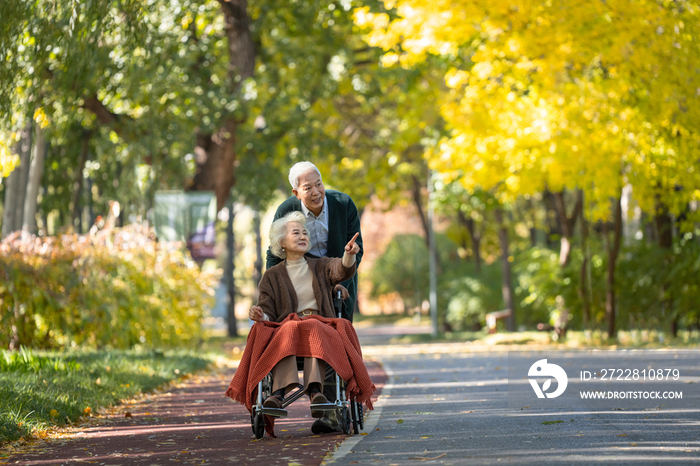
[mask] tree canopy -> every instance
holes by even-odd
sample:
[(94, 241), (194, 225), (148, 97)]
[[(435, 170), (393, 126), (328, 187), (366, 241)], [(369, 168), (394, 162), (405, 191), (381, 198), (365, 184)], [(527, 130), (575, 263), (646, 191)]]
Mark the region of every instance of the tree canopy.
[(699, 144), (697, 94), (700, 52), (697, 40), (699, 7), (696, 2), (635, 2), (626, 0), (573, 4), (536, 1), (483, 3), (466, 0), (454, 2), (412, 0), (383, 2), (389, 12), (370, 12), (368, 7), (356, 11), (356, 23), (368, 29), (367, 43), (384, 48), (383, 64), (414, 67), (431, 55), (443, 56), (451, 65), (443, 77), (449, 89), (440, 102), (441, 112), (452, 132), (429, 154), (431, 166), (473, 190), (477, 186), (498, 192), (504, 199), (548, 189), (579, 188), (585, 192), (595, 218), (608, 216), (608, 198), (617, 197), (623, 184), (631, 183), (643, 208), (653, 213), (655, 204), (661, 201), (679, 215), (690, 200), (697, 200)]

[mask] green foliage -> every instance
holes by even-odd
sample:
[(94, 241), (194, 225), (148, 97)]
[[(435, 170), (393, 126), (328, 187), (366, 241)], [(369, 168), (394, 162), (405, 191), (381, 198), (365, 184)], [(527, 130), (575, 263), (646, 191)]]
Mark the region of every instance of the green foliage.
[(476, 274), (474, 262), (463, 262), (449, 274), (455, 278), (448, 279), (441, 294), (445, 295), (447, 306), (446, 322), (455, 330), (478, 330), (485, 324), (486, 314), (503, 309), (503, 300), (501, 286), (501, 270), (498, 262), (481, 266), (481, 272)]
[(406, 307), (417, 307), (428, 297), (429, 289), (429, 261), (428, 250), (424, 239), (414, 234), (396, 235), (384, 252), (375, 263), (371, 273), (372, 292), (371, 296), (375, 298), (385, 294), (398, 293), (406, 303)]
[(175, 346), (199, 337), (201, 333), (200, 320), (205, 308), (211, 305), (211, 285), (214, 278), (211, 273), (203, 273), (179, 249), (159, 245), (136, 227), (100, 232), (94, 237), (69, 236), (25, 241), (11, 238), (2, 243), (0, 259), (0, 306), (6, 310), (1, 317), (0, 346), (14, 348), (22, 345), (43, 348), (81, 346), (94, 347), (129, 348), (137, 345), (154, 346)]
[[(582, 304), (578, 292), (580, 284), (580, 267), (583, 258), (578, 248), (573, 250), (569, 266), (562, 270), (559, 261), (559, 253), (545, 247), (534, 247), (520, 252), (514, 262), (515, 289), (519, 312), (517, 319), (519, 324), (532, 328), (541, 323), (555, 325), (558, 321), (560, 309), (557, 304), (558, 296), (562, 297), (570, 310), (576, 310), (571, 316), (576, 318), (576, 324), (580, 325)], [(604, 301), (605, 285), (603, 274), (605, 270), (601, 257), (595, 256), (591, 259), (593, 264), (592, 274), (595, 278), (594, 290), (598, 293), (602, 290), (602, 296), (596, 295)], [(602, 307), (597, 310), (605, 312)]]
[(211, 361), (208, 357), (188, 351), (160, 351), (156, 350), (104, 351), (35, 352), (23, 349), (14, 352), (0, 351), (0, 444), (31, 434), (34, 429), (44, 429), (52, 425), (64, 425), (102, 407), (117, 403), (138, 393), (149, 390), (188, 373), (205, 368)]
[[(394, 237), (387, 247), (384, 253), (377, 259), (371, 272), (372, 291), (370, 296), (375, 297), (391, 293), (398, 293), (404, 301), (407, 309), (420, 306), (422, 302), (428, 299), (429, 293), (429, 260), (428, 249), (424, 238), (414, 234), (402, 234)], [(436, 234), (436, 243), (441, 264), (448, 268), (454, 264), (457, 257), (455, 244), (444, 235)], [(448, 277), (448, 274), (440, 274), (438, 280), (441, 284), (444, 277)]]
[[(500, 285), (501, 273), (497, 263), (482, 266), (481, 274), (476, 274), (474, 262), (463, 261), (457, 253), (457, 245), (444, 235), (436, 234), (436, 241), (439, 253), (441, 268), (438, 278), (438, 299), (439, 319), (454, 329), (477, 329), (484, 325), (486, 313), (503, 309), (503, 303)], [(403, 300), (407, 309), (419, 306), (429, 297), (429, 261), (428, 250), (424, 239), (417, 235), (396, 235), (376, 262), (371, 272), (372, 298), (396, 292)]]
[(689, 233), (674, 242), (672, 249), (667, 251), (645, 243), (641, 243), (625, 248), (622, 253), (617, 277), (620, 311), (619, 317), (622, 322), (629, 322), (629, 328), (654, 328), (663, 327), (665, 323), (672, 319), (679, 319), (680, 327), (695, 328), (700, 324), (700, 312), (696, 304), (700, 301), (700, 286), (697, 278), (700, 274), (700, 244), (697, 236)]
[[(646, 242), (633, 242), (623, 248), (618, 259), (616, 279), (617, 319), (621, 328), (664, 328), (671, 319), (679, 319), (680, 327), (693, 328), (698, 325), (700, 314), (697, 309), (700, 292), (697, 277), (700, 272), (700, 245), (695, 235), (687, 234), (675, 242), (671, 250), (666, 251)], [(515, 260), (516, 293), (519, 308), (518, 323), (531, 327), (541, 322), (554, 325), (559, 317), (558, 295), (563, 297), (570, 314), (569, 327), (576, 329), (583, 328), (583, 304), (579, 290), (581, 286), (581, 265), (584, 257), (579, 247), (572, 250), (571, 264), (561, 270), (558, 253), (542, 246), (521, 251)], [(586, 273), (583, 289), (590, 306), (591, 319), (588, 328), (601, 328), (605, 319), (605, 306), (607, 255), (592, 253), (588, 264), (590, 275)], [(602, 251), (604, 246), (592, 237), (591, 251)], [(664, 311), (664, 299), (668, 306), (673, 311)]]

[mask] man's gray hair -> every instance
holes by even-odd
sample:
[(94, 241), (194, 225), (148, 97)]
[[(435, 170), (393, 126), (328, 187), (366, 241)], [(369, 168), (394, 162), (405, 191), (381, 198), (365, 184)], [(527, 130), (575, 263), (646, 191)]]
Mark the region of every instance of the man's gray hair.
[(287, 224), (291, 222), (296, 222), (300, 223), (308, 235), (308, 231), (306, 227), (306, 219), (302, 212), (296, 211), (288, 212), (285, 216), (274, 221), (271, 226), (269, 235), (270, 243), (270, 250), (274, 255), (283, 259), (286, 259), (286, 252), (282, 247), (281, 243), (287, 234)]
[(322, 177), (320, 172), (316, 166), (312, 163), (308, 161), (303, 161), (297, 163), (290, 168), (289, 175), (289, 181), (291, 185), (294, 190), (298, 189), (300, 176), (311, 171), (315, 171), (319, 176), (322, 182)]

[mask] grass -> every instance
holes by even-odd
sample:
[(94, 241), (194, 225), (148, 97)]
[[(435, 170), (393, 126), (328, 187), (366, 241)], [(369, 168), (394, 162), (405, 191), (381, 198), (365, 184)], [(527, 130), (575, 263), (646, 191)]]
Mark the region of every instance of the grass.
[(205, 368), (212, 363), (214, 357), (199, 350), (160, 351), (156, 350), (112, 350), (108, 351), (78, 350), (60, 352), (36, 351), (22, 349), (18, 352), (0, 351), (0, 445), (10, 441), (29, 436), (36, 430), (44, 430), (52, 426), (68, 424), (99, 408), (115, 404), (122, 400), (153, 389), (182, 376)]
[(198, 345), (198, 349), (205, 352), (214, 353), (231, 358), (233, 349), (243, 347), (246, 343), (249, 329), (239, 324), (238, 336), (234, 337), (229, 337), (226, 329), (207, 329), (204, 340)]

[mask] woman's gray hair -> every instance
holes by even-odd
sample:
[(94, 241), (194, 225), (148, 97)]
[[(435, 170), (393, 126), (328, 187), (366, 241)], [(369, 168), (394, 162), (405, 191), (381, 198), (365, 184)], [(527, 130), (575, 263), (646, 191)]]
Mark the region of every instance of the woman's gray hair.
[(298, 189), (299, 183), (299, 177), (304, 174), (313, 171), (317, 173), (322, 182), (322, 177), (320, 172), (316, 166), (312, 163), (308, 161), (303, 161), (297, 163), (290, 168), (289, 175), (289, 181), (291, 185), (294, 190)]
[(294, 211), (286, 214), (285, 216), (274, 221), (271, 226), (269, 235), (270, 243), (270, 250), (274, 255), (283, 259), (286, 259), (286, 252), (282, 247), (281, 243), (287, 234), (287, 224), (291, 222), (296, 222), (300, 223), (308, 235), (308, 231), (306, 227), (306, 219), (302, 212)]

